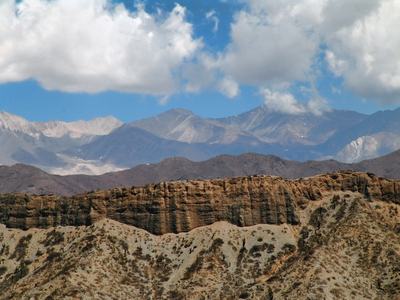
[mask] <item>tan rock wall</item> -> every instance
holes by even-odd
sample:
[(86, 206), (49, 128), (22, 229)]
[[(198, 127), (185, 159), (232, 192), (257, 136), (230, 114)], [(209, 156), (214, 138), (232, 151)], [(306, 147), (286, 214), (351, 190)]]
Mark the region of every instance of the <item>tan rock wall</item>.
[(42, 228), (61, 225), (89, 225), (101, 218), (105, 217), (141, 228), (155, 234), (162, 234), (172, 232), (183, 232), (219, 221), (226, 221), (239, 226), (248, 226), (258, 224), (279, 224), (286, 223), (294, 225), (299, 224), (298, 207), (300, 203), (317, 200), (328, 193), (343, 191), (357, 191), (371, 199), (400, 203), (400, 185), (398, 181), (383, 179), (371, 174), (347, 171), (339, 173), (321, 175), (306, 179), (291, 180), (268, 176), (254, 176), (225, 179), (164, 182), (145, 186), (86, 193), (71, 197), (60, 197), (45, 195), (10, 194), (0, 195), (0, 222), (12, 228), (28, 229), (33, 227)]

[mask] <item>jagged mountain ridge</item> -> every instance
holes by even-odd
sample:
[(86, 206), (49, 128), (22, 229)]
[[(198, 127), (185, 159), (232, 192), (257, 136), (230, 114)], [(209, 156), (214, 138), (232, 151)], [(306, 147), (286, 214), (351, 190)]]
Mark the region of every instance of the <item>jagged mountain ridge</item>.
[(218, 123), (238, 127), (250, 132), (259, 138), (263, 140), (286, 145), (296, 144), (311, 145), (317, 145), (323, 143), (336, 134), (345, 130), (364, 120), (368, 116), (352, 111), (340, 110), (342, 111), (334, 110), (328, 111), (320, 115), (316, 115), (312, 113), (297, 115), (293, 115), (275, 112), (271, 112), (265, 105), (233, 117), (215, 119)]
[(335, 155), (335, 158), (344, 162), (357, 162), (366, 159), (378, 157), (390, 153), (400, 147), (400, 108), (392, 110), (379, 111), (371, 115), (366, 117), (360, 122), (348, 128), (342, 132), (316, 147), (316, 151), (324, 152), (328, 155)]
[[(147, 131), (159, 138), (184, 143), (179, 147), (185, 147), (189, 144), (194, 148), (201, 148), (201, 152), (208, 158), (221, 154), (236, 155), (247, 152), (251, 152), (276, 155), (287, 159), (303, 161), (312, 160), (334, 159), (346, 162), (357, 162), (387, 154), (397, 149), (400, 145), (400, 136), (397, 132), (400, 125), (395, 122), (381, 122), (385, 124), (379, 127), (381, 131), (376, 133), (378, 120), (388, 118), (392, 120), (396, 111), (384, 111), (369, 116), (350, 111), (343, 111), (333, 110), (318, 116), (313, 114), (295, 115), (284, 114), (271, 111), (265, 105), (251, 111), (232, 117), (217, 119), (204, 119), (184, 109), (173, 109), (151, 118), (135, 121), (124, 126), (137, 127)], [(96, 157), (91, 155), (92, 149), (99, 149), (95, 141), (94, 145), (89, 144), (79, 149), (85, 157)], [(124, 156), (127, 160), (135, 161), (135, 157), (126, 151)], [(192, 154), (184, 157), (195, 160), (203, 159)], [(115, 140), (114, 136), (105, 136), (103, 140), (111, 139), (107, 143), (112, 144), (111, 140)], [(110, 148), (106, 147), (100, 151), (107, 154)], [(373, 133), (373, 137), (359, 135)], [(360, 138), (374, 143), (360, 142)], [(349, 134), (353, 127), (356, 133)], [(147, 157), (142, 163), (149, 163)], [(358, 129), (361, 122), (363, 130)], [(160, 147), (157, 152), (163, 152)], [(366, 123), (365, 119), (372, 120)], [(152, 162), (158, 162), (155, 158)], [(120, 143), (125, 146), (124, 141)]]
[(124, 124), (112, 116), (101, 118), (95, 118), (91, 120), (87, 121), (81, 120), (69, 123), (60, 121), (40, 122), (33, 122), (34, 126), (47, 137), (60, 137), (68, 135), (72, 138), (78, 138), (83, 136), (81, 135), (106, 135), (115, 129)]
[(30, 136), (38, 138), (40, 134), (40, 132), (32, 123), (21, 117), (8, 113), (3, 110), (0, 113), (0, 127), (2, 131), (21, 132), (30, 135)]
[(119, 166), (132, 167), (142, 163), (147, 163), (158, 162), (167, 157), (178, 156), (187, 157), (194, 160), (203, 160), (213, 156), (207, 152), (207, 147), (201, 144), (197, 145), (159, 138), (147, 131), (129, 124), (126, 124), (118, 128), (108, 135), (100, 137), (95, 141), (70, 151), (65, 151), (64, 153), (80, 157), (86, 160), (99, 160), (105, 163), (111, 163)]
[(155, 135), (166, 139), (189, 143), (203, 143), (212, 144), (216, 143), (221, 144), (229, 144), (237, 140), (242, 136), (253, 137), (251, 134), (235, 126), (224, 126), (215, 120), (202, 118), (185, 109), (173, 109), (160, 114), (154, 117), (132, 122), (130, 125), (143, 129)]
[[(164, 183), (140, 187), (88, 193), (67, 199), (50, 196), (34, 196), (27, 198), (25, 194), (2, 196), (1, 222), (10, 226), (0, 225), (0, 292), (5, 298), (30, 299), (68, 299), (81, 298), (116, 299), (221, 299), (367, 299), (399, 299), (400, 245), (399, 182), (359, 172), (340, 172), (298, 180), (288, 180), (275, 177), (261, 176), (205, 181), (191, 181)], [(30, 228), (27, 232), (9, 227)], [(250, 226), (254, 217), (266, 219), (256, 219), (256, 225)], [(176, 232), (160, 235), (164, 230)], [(254, 210), (251, 204), (262, 205)], [(135, 224), (145, 230), (125, 224)]]
[(30, 122), (23, 118), (4, 111), (0, 111), (0, 128), (4, 131), (21, 132), (29, 135), (35, 138), (38, 138), (40, 134), (49, 137), (61, 137), (68, 134), (72, 138), (78, 138), (85, 134), (96, 135), (106, 135), (123, 124), (122, 122), (111, 116), (103, 118), (96, 118), (89, 121), (80, 120), (75, 122), (49, 121), (50, 122)]
[[(73, 157), (67, 158), (59, 154), (63, 151), (89, 143), (95, 140), (100, 136), (108, 134), (123, 124), (122, 122), (110, 116), (105, 118), (98, 118), (88, 121), (67, 122), (52, 121), (44, 123), (42, 122), (30, 122), (18, 116), (2, 111), (0, 114), (0, 142), (2, 146), (0, 148), (0, 164), (11, 165), (17, 163), (23, 163), (33, 165), (49, 171), (59, 168), (69, 170), (79, 163), (79, 159)], [(100, 163), (87, 161), (87, 165), (97, 165)], [(113, 167), (109, 170), (119, 170), (120, 168)]]
[(248, 152), (276, 155), (286, 159), (301, 161), (312, 160), (334, 159), (344, 162), (355, 162), (384, 155), (400, 148), (400, 124), (397, 118), (400, 110), (378, 112), (370, 116), (348, 111), (333, 110), (317, 116), (312, 114), (290, 115), (270, 111), (265, 105), (248, 112), (232, 117), (216, 119), (205, 119), (184, 109), (172, 109), (154, 117), (125, 124), (112, 117), (94, 119), (90, 121), (80, 121), (68, 123), (56, 121), (44, 123), (32, 122), (5, 112), (0, 112), (0, 164), (11, 165), (17, 163), (31, 164), (49, 173), (64, 174), (100, 174), (130, 168), (140, 164), (157, 163), (168, 157), (181, 156), (197, 162), (222, 154), (237, 155)]

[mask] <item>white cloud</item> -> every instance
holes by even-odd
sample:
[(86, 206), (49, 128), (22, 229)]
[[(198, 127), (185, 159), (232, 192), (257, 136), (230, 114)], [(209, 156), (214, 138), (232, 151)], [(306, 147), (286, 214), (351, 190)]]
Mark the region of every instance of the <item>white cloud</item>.
[(158, 100), (159, 105), (160, 104), (161, 105), (165, 105), (167, 104), (169, 99), (169, 95), (166, 95), (162, 97)]
[(310, 112), (316, 115), (321, 115), (325, 112), (331, 111), (332, 109), (327, 106), (327, 101), (323, 98), (316, 94), (313, 98), (309, 100), (307, 104), (307, 108), (308, 112)]
[[(192, 66), (186, 69), (185, 75), (188, 80), (186, 90), (200, 91), (204, 86), (215, 88), (231, 98), (240, 93), (239, 86), (245, 84), (268, 87), (263, 90), (267, 102), (272, 109), (297, 114), (312, 110), (310, 106), (298, 103), (290, 93), (281, 92), (296, 81), (304, 81), (309, 80), (316, 54), (318, 53), (319, 37), (314, 28), (320, 20), (318, 18), (322, 9), (319, 0), (306, 2), (299, 5), (290, 1), (283, 2), (261, 0), (263, 1), (248, 1), (248, 7), (234, 15), (234, 21), (231, 25), (231, 42), (224, 51), (215, 55), (211, 53), (203, 53), (198, 58), (197, 62), (198, 67)], [(215, 83), (209, 82), (206, 78), (213, 78)], [(213, 10), (206, 17), (214, 16)], [(270, 88), (274, 90), (279, 92), (271, 93)], [(318, 114), (318, 109), (313, 110)], [(214, 79), (223, 77), (219, 80)]]
[(209, 11), (211, 12), (206, 13), (206, 18), (208, 19), (212, 17), (215, 13), (215, 11), (213, 10)]
[(297, 115), (306, 113), (307, 111), (306, 105), (297, 101), (292, 94), (283, 92), (273, 92), (268, 89), (261, 89), (260, 92), (264, 95), (265, 99), (265, 104), (269, 110), (284, 113), (292, 114)]
[(106, 0), (24, 0), (17, 4), (14, 0), (3, 0), (0, 4), (0, 83), (25, 80), (29, 78), (36, 79), (45, 89), (72, 92), (85, 92), (94, 93), (106, 90), (116, 90), (125, 92), (146, 93), (162, 95), (178, 92), (180, 88), (179, 70), (186, 61), (190, 59), (202, 45), (200, 40), (194, 40), (192, 36), (192, 25), (185, 21), (185, 9), (177, 4), (171, 13), (164, 15), (150, 15), (144, 11), (144, 7), (139, 5), (136, 12), (129, 12), (122, 4), (115, 6)]
[[(375, 99), (387, 104), (391, 104), (400, 102), (400, 31), (397, 29), (400, 28), (400, 1), (366, 1), (365, 4), (369, 9), (365, 11), (365, 15), (358, 15), (352, 22), (348, 22), (337, 30), (328, 32), (325, 36), (328, 49), (326, 53), (326, 57), (330, 70), (337, 76), (342, 76), (346, 87), (359, 95), (368, 99)], [(345, 6), (344, 4), (341, 11), (344, 11)]]
[(184, 65), (182, 69), (182, 74), (186, 81), (184, 87), (184, 91), (192, 93), (197, 93), (201, 92), (204, 88), (212, 86), (216, 81), (215, 67), (213, 61), (208, 54), (203, 53), (199, 53), (196, 58), (197, 58), (197, 62), (191, 62)]
[(211, 12), (206, 13), (206, 19), (210, 19), (214, 21), (214, 27), (212, 31), (213, 33), (214, 31), (214, 33), (218, 31), (218, 28), (219, 20), (215, 15), (215, 11), (213, 10), (209, 11)]
[(246, 0), (247, 6), (241, 11), (237, 12), (231, 25), (231, 43), (218, 55), (210, 54), (207, 59), (199, 60), (209, 72), (227, 77), (238, 85), (248, 84), (256, 86), (266, 86), (273, 90), (281, 90), (281, 86), (290, 86), (297, 82), (314, 82), (323, 71), (318, 60), (320, 53), (324, 54), (330, 71), (335, 75), (343, 78), (345, 87), (364, 98), (376, 100), (389, 104), (400, 101), (400, 20), (400, 0), (373, 0), (369, 1), (349, 0), (302, 0), (298, 1)]
[(321, 30), (323, 34), (328, 36), (350, 26), (352, 26), (359, 20), (364, 18), (374, 11), (378, 9), (380, 4), (381, 0), (370, 0), (366, 1), (352, 0), (331, 0), (327, 1), (325, 0), (321, 10), (320, 11), (320, 24)]
[(308, 103), (304, 103), (297, 101), (293, 95), (289, 92), (273, 91), (267, 88), (260, 88), (260, 94), (264, 95), (265, 104), (269, 110), (288, 114), (297, 115), (309, 113), (312, 113), (316, 115), (320, 115), (327, 111), (330, 111), (325, 100), (315, 93), (315, 91), (313, 92), (313, 96)]
[(238, 95), (239, 91), (239, 87), (237, 83), (232, 78), (228, 77), (225, 77), (220, 80), (219, 80), (217, 84), (217, 88), (224, 94), (228, 97), (231, 98), (232, 98)]
[(339, 89), (337, 89), (331, 85), (332, 94), (333, 93), (341, 94), (341, 90)]
[(300, 8), (294, 4), (284, 5), (279, 1), (249, 1), (249, 8), (236, 14), (234, 18), (234, 22), (231, 26), (231, 34), (232, 42), (218, 58), (216, 63), (222, 72), (229, 75), (240, 84), (270, 84), (286, 82), (292, 82), (296, 80), (306, 80), (312, 66), (314, 57), (318, 48), (318, 37), (312, 30), (313, 24), (302, 23), (301, 19), (311, 14), (305, 7)]
[[(15, 0), (0, 0), (0, 83), (34, 78), (46, 89), (73, 92), (88, 92), (93, 93), (111, 89), (125, 92), (148, 93), (164, 96), (179, 92), (183, 89), (187, 92), (199, 92), (205, 88), (217, 89), (229, 97), (235, 97), (240, 91), (240, 85), (252, 85), (274, 91), (268, 98), (273, 103), (278, 96), (293, 112), (299, 109), (282, 87), (289, 87), (298, 82), (313, 83), (322, 70), (318, 60), (321, 52), (325, 57), (329, 70), (336, 76), (342, 77), (346, 88), (366, 99), (374, 99), (388, 104), (400, 101), (400, 0), (372, 0), (368, 1), (350, 0), (242, 0), (245, 4), (242, 10), (235, 13), (230, 31), (231, 41), (220, 53), (208, 53), (202, 50), (202, 42), (193, 38), (193, 27), (185, 18), (185, 9), (177, 4), (172, 12), (154, 15), (148, 14), (140, 4), (135, 12), (130, 12), (122, 5), (115, 5), (109, 0), (22, 0), (17, 4)], [(214, 31), (218, 30), (219, 21), (214, 10), (207, 12), (205, 17), (215, 22)], [(312, 101), (305, 108), (312, 110)], [(159, 101), (164, 104), (168, 96)]]

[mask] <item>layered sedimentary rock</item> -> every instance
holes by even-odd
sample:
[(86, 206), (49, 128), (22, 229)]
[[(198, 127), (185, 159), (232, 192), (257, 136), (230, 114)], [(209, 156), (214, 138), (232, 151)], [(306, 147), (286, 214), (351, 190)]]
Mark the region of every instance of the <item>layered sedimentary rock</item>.
[(11, 228), (45, 228), (61, 225), (89, 225), (104, 217), (141, 228), (155, 234), (186, 232), (198, 227), (212, 224), (218, 221), (226, 221), (239, 226), (249, 226), (259, 224), (280, 224), (285, 223), (293, 225), (299, 224), (298, 208), (308, 202), (321, 199), (323, 195), (329, 192), (346, 191), (357, 192), (372, 200), (389, 201), (400, 204), (400, 182), (381, 178), (371, 174), (348, 171), (337, 173), (322, 175), (306, 179), (289, 180), (278, 177), (264, 176), (252, 176), (227, 179), (166, 182), (143, 186), (86, 193), (71, 197), (59, 197), (52, 195), (7, 194), (0, 196), (0, 222)]

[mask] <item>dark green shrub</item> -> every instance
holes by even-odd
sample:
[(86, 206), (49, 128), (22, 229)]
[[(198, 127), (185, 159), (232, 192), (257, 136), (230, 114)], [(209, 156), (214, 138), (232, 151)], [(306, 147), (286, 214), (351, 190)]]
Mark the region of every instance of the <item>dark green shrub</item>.
[(21, 237), (21, 238), (16, 246), (15, 250), (14, 251), (10, 257), (10, 259), (13, 259), (16, 258), (18, 262), (19, 261), (26, 255), (26, 250), (28, 247), (30, 239), (31, 241), (32, 235), (33, 234), (29, 234), (29, 235)]
[(214, 251), (218, 248), (222, 246), (224, 243), (224, 241), (220, 238), (216, 238), (218, 239), (213, 240), (213, 242), (211, 246), (212, 251)]

